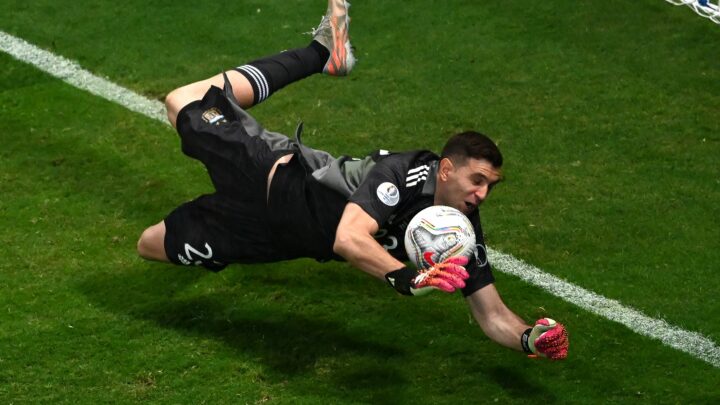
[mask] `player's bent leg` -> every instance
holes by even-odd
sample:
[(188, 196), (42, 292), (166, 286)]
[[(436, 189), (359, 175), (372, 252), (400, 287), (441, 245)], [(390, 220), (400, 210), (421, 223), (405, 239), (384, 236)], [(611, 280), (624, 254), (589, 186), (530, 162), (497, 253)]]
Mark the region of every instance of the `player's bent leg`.
[[(166, 97), (165, 102), (168, 118), (171, 124), (175, 127), (178, 113), (188, 104), (197, 100), (201, 100), (211, 86), (223, 88), (224, 84), (223, 74), (219, 74), (210, 78), (189, 84), (178, 88), (170, 92)], [(245, 76), (234, 70), (225, 72), (232, 86), (234, 95), (241, 107), (248, 108), (254, 104), (254, 93), (253, 88)]]
[(253, 61), (245, 65), (240, 66), (235, 69), (247, 78), (252, 87), (254, 96), (252, 104), (257, 104), (268, 98), (275, 92), (290, 84), (298, 81), (317, 73), (323, 73), (334, 76), (345, 76), (351, 71), (355, 63), (355, 59), (349, 37), (349, 25), (350, 19), (348, 13), (349, 3), (344, 0), (329, 0), (327, 10), (317, 28), (312, 30), (313, 40), (307, 47), (294, 49)]
[[(343, 76), (349, 74), (356, 61), (351, 47), (349, 35), (349, 19), (348, 11), (350, 4), (345, 0), (329, 0), (327, 11), (318, 27), (313, 30), (313, 40), (307, 47), (294, 49), (256, 60), (226, 72), (232, 86), (234, 95), (241, 107), (246, 109), (260, 103), (285, 86), (314, 74), (322, 72), (334, 76)], [(223, 73), (210, 78), (189, 84), (176, 89), (167, 95), (165, 102), (169, 121), (175, 128), (178, 114), (188, 103), (201, 99), (212, 85), (222, 89), (224, 85)]]
[(145, 259), (168, 262), (168, 259), (165, 251), (164, 242), (166, 230), (164, 220), (144, 230), (137, 244), (138, 254)]

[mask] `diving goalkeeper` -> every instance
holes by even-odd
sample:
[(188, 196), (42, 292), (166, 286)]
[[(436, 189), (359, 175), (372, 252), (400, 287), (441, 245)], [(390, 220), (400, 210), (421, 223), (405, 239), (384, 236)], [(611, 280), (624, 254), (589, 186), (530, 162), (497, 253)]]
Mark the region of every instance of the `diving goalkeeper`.
[[(349, 38), (348, 2), (341, 0), (329, 0), (327, 12), (314, 32), (310, 45), (259, 59), (210, 78), (175, 89), (166, 98), (168, 117), (180, 136), (183, 153), (204, 163), (216, 191), (179, 206), (160, 222), (144, 230), (137, 244), (141, 257), (184, 265), (199, 265), (216, 272), (231, 263), (261, 263), (309, 257), (322, 261), (343, 260), (387, 283), (404, 296), (426, 289), (437, 289), (450, 293), (460, 289), (481, 329), (493, 340), (503, 345), (536, 356), (560, 359), (567, 357), (568, 337), (563, 325), (545, 317), (531, 326), (508, 309), (498, 294), (486, 252), (478, 208), (501, 178), (502, 155), (491, 138), (470, 130), (450, 137), (440, 155), (425, 150), (397, 153), (380, 150), (364, 158), (335, 157), (302, 144), (300, 124), (293, 139), (265, 129), (245, 111), (287, 85), (319, 72), (338, 77), (349, 74), (355, 62)], [(478, 252), (471, 260), (451, 258), (424, 271), (405, 267), (404, 231), (411, 217), (430, 205), (447, 205), (462, 211), (474, 225)]]

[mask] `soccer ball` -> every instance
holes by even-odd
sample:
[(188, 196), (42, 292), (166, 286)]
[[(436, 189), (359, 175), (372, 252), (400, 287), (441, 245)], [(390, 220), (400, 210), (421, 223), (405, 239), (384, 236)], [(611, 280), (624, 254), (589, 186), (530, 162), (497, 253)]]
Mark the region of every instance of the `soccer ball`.
[(458, 210), (447, 206), (436, 205), (424, 209), (414, 216), (406, 228), (404, 239), (405, 248), (409, 259), (413, 262), (418, 269), (427, 269), (453, 256), (464, 256), (469, 258), (476, 253), (476, 240), (473, 226), (467, 217)]

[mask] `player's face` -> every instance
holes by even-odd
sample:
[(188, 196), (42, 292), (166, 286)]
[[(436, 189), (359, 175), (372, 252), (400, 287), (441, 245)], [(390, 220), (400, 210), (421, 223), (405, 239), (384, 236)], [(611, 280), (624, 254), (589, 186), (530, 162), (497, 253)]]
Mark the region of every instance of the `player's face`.
[(485, 199), (495, 184), (501, 180), (501, 172), (486, 160), (480, 160), (470, 158), (462, 165), (455, 165), (448, 159), (443, 159), (440, 163), (437, 186), (435, 196), (435, 204), (446, 205), (457, 209), (467, 215), (471, 214)]

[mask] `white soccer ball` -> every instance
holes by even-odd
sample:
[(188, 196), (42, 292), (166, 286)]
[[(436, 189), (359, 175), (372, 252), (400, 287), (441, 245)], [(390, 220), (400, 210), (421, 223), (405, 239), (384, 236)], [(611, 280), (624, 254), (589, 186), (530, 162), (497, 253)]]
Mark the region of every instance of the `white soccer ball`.
[(446, 206), (436, 205), (424, 209), (414, 216), (407, 226), (404, 239), (405, 247), (408, 257), (419, 269), (426, 269), (453, 256), (464, 256), (469, 258), (476, 253), (476, 240), (473, 226), (467, 217), (457, 209)]

